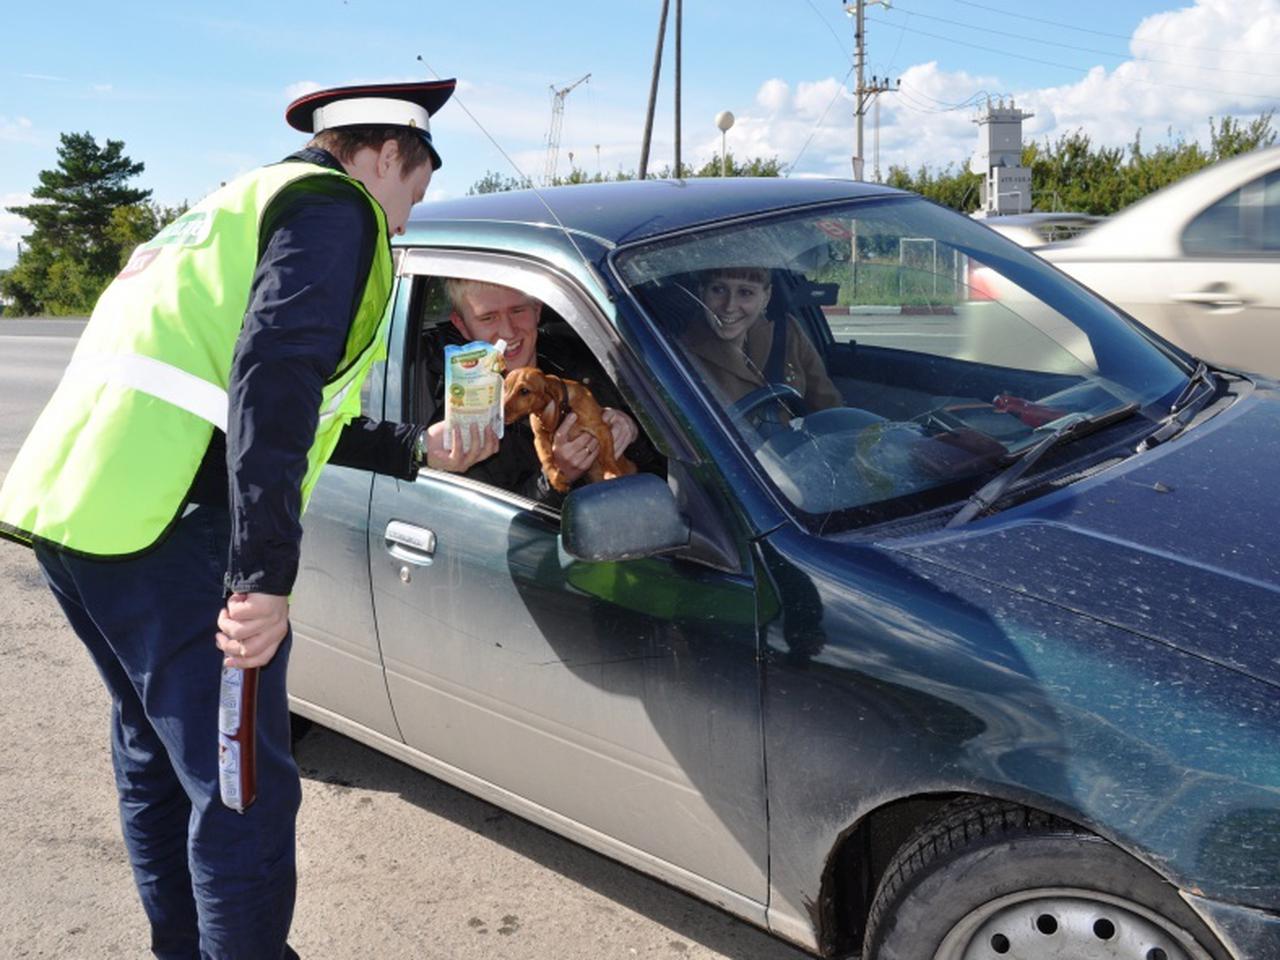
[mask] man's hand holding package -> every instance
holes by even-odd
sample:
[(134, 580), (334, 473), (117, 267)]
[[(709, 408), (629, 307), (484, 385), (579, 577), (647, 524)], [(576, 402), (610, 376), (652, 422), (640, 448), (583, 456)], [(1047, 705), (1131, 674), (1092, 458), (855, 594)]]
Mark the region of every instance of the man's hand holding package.
[(430, 426), (427, 431), (427, 466), (434, 469), (458, 473), (464, 472), (477, 463), (495, 454), (499, 447), (499, 441), (493, 429), (485, 426), (482, 435), (474, 424), (470, 426), (465, 442), (460, 427), (452, 428), (451, 449), (445, 449), (444, 442), (449, 426), (442, 420)]

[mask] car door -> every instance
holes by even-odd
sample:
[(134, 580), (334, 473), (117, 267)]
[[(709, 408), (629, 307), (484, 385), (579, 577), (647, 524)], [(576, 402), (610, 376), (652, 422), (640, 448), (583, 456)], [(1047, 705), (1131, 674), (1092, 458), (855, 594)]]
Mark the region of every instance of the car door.
[(1193, 353), (1239, 369), (1280, 376), (1280, 171), (1274, 171), (1245, 184), (1209, 206), (1188, 223), (1179, 240), (1185, 257), (1166, 278), (1174, 306), (1167, 335)]
[[(654, 558), (617, 563), (587, 563), (570, 558), (561, 546), (558, 514), (516, 495), (454, 475), (425, 469), (413, 483), (380, 476), (374, 483), (370, 510), (371, 574), (375, 611), (388, 689), (404, 742), (430, 760), (430, 769), (513, 810), (750, 915), (766, 898), (767, 832), (760, 713), (760, 680), (753, 579), (677, 558)], [(535, 295), (578, 330), (604, 330), (605, 318), (578, 288), (542, 269), (512, 261), (414, 250), (405, 260), (394, 321), (387, 413), (393, 417), (405, 409), (405, 345), (415, 341), (420, 320), (410, 286), (426, 277), (458, 276), (500, 283)]]
[[(291, 710), (353, 733), (371, 731), (383, 738), (400, 739), (388, 696), (374, 619), (369, 571), (368, 508), (373, 475), (366, 471), (327, 465), (313, 493), (304, 522), (304, 543), (290, 614), (293, 633), (293, 650), (288, 668)], [(375, 416), (382, 408), (380, 365), (366, 380), (362, 407)]]

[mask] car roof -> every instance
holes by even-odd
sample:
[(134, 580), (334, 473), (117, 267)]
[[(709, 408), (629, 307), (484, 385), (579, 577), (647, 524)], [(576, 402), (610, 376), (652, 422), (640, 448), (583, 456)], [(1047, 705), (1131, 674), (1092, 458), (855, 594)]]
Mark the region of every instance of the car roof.
[(474, 232), (492, 239), (496, 225), (505, 224), (514, 236), (529, 227), (543, 229), (558, 222), (571, 232), (593, 236), (609, 247), (679, 231), (691, 227), (773, 210), (881, 196), (902, 196), (904, 192), (878, 185), (839, 179), (797, 178), (698, 178), (686, 180), (617, 181), (502, 192), (419, 204), (414, 208), (404, 236), (396, 241), (399, 245), (430, 242), (443, 234), (455, 238)]
[(1085, 233), (1079, 238), (1052, 245), (1036, 252), (1051, 259), (1088, 259), (1094, 254), (1106, 253), (1127, 256), (1176, 256), (1180, 251), (1180, 236), (1184, 227), (1194, 216), (1241, 186), (1272, 170), (1280, 168), (1280, 145), (1244, 153), (1204, 168), (1136, 202)]

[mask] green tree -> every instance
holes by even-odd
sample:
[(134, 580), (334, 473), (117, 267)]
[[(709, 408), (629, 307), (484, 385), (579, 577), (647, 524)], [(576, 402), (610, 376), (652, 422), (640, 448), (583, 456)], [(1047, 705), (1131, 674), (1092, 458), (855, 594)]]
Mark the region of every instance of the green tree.
[(969, 171), (965, 166), (955, 170), (950, 164), (936, 175), (926, 166), (922, 165), (914, 177), (903, 166), (891, 165), (885, 180), (886, 185), (919, 193), (934, 201), (966, 213), (976, 210), (980, 203), (982, 177)]
[[(1095, 146), (1088, 135), (1079, 129), (1059, 137), (1055, 142), (1033, 143), (1023, 148), (1022, 164), (1031, 169), (1035, 210), (1077, 211), (1109, 216), (1147, 195), (1223, 158), (1276, 143), (1277, 135), (1272, 126), (1273, 112), (1267, 111), (1246, 124), (1227, 116), (1218, 124), (1210, 117), (1211, 142), (1208, 150), (1193, 142), (1171, 136), (1153, 149), (1145, 148), (1139, 130), (1127, 149)], [(965, 213), (979, 206), (982, 176), (949, 165), (937, 173), (923, 165), (914, 176), (901, 166), (890, 166), (886, 184), (913, 191)]]
[(481, 195), (529, 188), (533, 183), (527, 178), (506, 176), (495, 171), (487, 171), (485, 175), (468, 189), (467, 195)]
[[(780, 177), (783, 172), (783, 163), (776, 157), (765, 158), (755, 157), (738, 162), (730, 151), (726, 155), (726, 175), (736, 177)], [(468, 196), (529, 188), (535, 184), (528, 178), (507, 176), (493, 171), (489, 171), (468, 189)], [(556, 176), (553, 182), (555, 186), (578, 184), (636, 180), (636, 170), (589, 174), (575, 165), (567, 175)], [(720, 176), (720, 158), (718, 152), (706, 163), (697, 169), (682, 163), (682, 175), (686, 178)], [(650, 179), (670, 179), (676, 176), (672, 167), (668, 165), (663, 168), (652, 172)]]
[(118, 230), (114, 236), (111, 228), (114, 212), (121, 207), (143, 205), (152, 192), (129, 186), (127, 182), (142, 172), (145, 164), (128, 159), (122, 141), (108, 140), (103, 148), (87, 133), (61, 134), (57, 168), (39, 172), (40, 183), (32, 192), (35, 203), (7, 208), (33, 224), (18, 261), (0, 284), (0, 291), (13, 298), (17, 313), (86, 313), (120, 267), (123, 253)]
[[(753, 157), (739, 162), (731, 151), (726, 151), (725, 158), (726, 175), (733, 177), (780, 177), (783, 173), (783, 164), (776, 156), (767, 158)], [(685, 167), (685, 177), (704, 178), (720, 177), (721, 173), (720, 164), (720, 156), (717, 152), (707, 163), (691, 172), (689, 168)]]
[(1214, 161), (1263, 147), (1272, 145), (1276, 142), (1277, 134), (1272, 125), (1275, 110), (1267, 110), (1242, 127), (1239, 121), (1229, 116), (1223, 118), (1220, 126), (1215, 127), (1214, 118), (1210, 117), (1211, 150), (1210, 155)]
[(118, 207), (112, 211), (106, 231), (107, 239), (120, 250), (117, 269), (122, 268), (128, 260), (134, 248), (154, 237), (165, 226), (186, 212), (189, 208), (186, 202), (171, 208), (147, 202)]

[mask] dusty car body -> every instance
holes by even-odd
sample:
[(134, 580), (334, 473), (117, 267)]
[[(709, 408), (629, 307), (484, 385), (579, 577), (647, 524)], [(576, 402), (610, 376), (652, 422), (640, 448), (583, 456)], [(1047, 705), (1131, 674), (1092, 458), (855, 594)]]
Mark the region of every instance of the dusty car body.
[(1076, 239), (1036, 249), (1039, 254), (1163, 336), (1196, 355), (1235, 368), (1280, 377), (1280, 147), (1270, 147), (1217, 163), (1132, 205)]
[[(450, 313), (441, 278), (481, 279), (526, 291), (546, 304), (543, 337), (562, 326), (586, 345), (665, 461), (665, 471), (577, 488), (558, 511), (461, 476), (424, 469), (415, 483), (328, 467), (311, 505), (293, 613), (292, 709), (820, 953), (944, 957), (1077, 955), (1252, 960), (1280, 955), (1280, 560), (1274, 547), (1280, 522), (1280, 397), (1272, 384), (1201, 367), (1011, 243), (911, 195), (848, 181), (743, 181), (609, 183), (422, 205), (398, 250), (388, 357), (365, 397), (372, 415), (424, 423), (435, 414), (423, 359)], [(778, 382), (734, 402), (717, 394), (681, 345), (689, 325), (705, 321), (696, 279), (715, 268), (752, 261), (772, 270), (773, 322), (802, 325), (850, 409), (775, 413), (792, 399)], [(1005, 301), (970, 298), (965, 277), (977, 269), (997, 271), (1021, 292)]]

